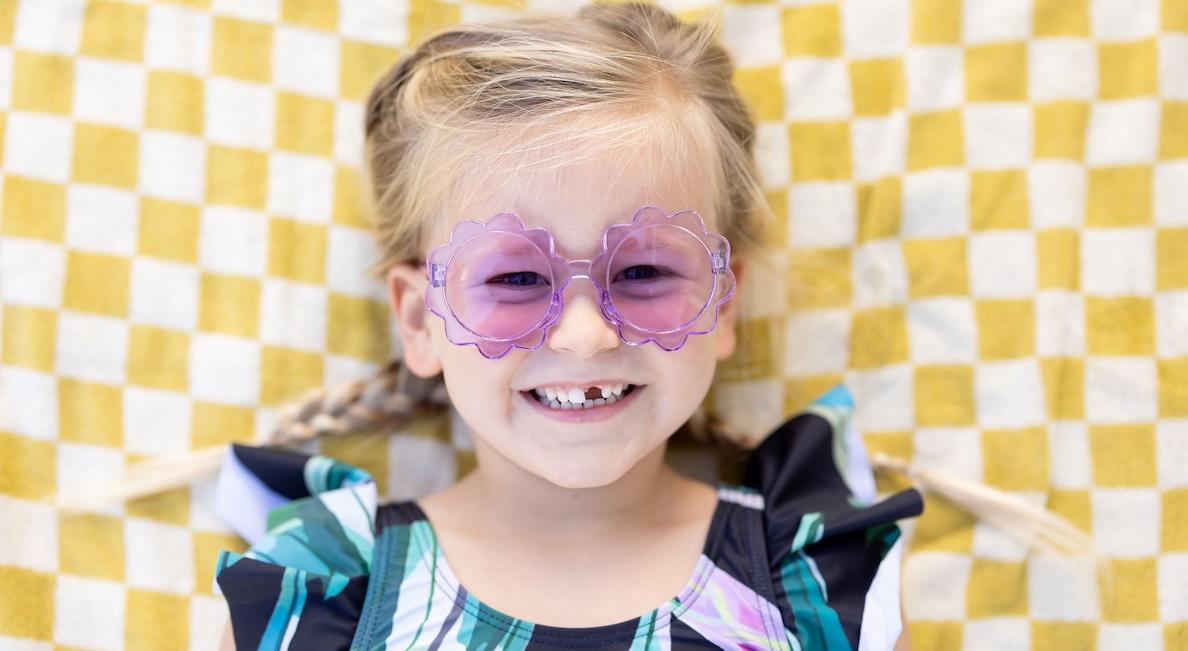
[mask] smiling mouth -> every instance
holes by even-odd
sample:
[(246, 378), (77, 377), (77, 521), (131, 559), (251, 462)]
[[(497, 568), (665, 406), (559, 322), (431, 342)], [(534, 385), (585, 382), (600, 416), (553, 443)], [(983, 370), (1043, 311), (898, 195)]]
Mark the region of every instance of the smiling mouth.
[(527, 397), (551, 409), (562, 410), (589, 410), (617, 403), (633, 393), (637, 388), (641, 388), (646, 385), (628, 384), (619, 396), (613, 395), (607, 398), (588, 398), (582, 403), (559, 402), (556, 398), (551, 399), (546, 396), (538, 394), (535, 389), (521, 392)]

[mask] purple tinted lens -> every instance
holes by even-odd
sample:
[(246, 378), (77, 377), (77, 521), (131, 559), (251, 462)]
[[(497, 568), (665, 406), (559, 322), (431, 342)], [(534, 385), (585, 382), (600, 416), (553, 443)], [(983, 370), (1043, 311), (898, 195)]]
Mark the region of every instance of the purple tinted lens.
[(502, 232), (481, 233), (464, 243), (450, 260), (446, 280), (446, 300), (461, 324), (478, 335), (493, 339), (512, 339), (521, 337), (539, 325), (547, 313), (551, 302), (554, 282), (547, 257), (535, 244), (516, 233)]
[(621, 316), (638, 328), (655, 332), (671, 331), (687, 325), (699, 315), (710, 299), (714, 286), (714, 278), (709, 262), (709, 255), (701, 239), (678, 225), (654, 224), (629, 234), (612, 253), (608, 266), (607, 279), (611, 301)]

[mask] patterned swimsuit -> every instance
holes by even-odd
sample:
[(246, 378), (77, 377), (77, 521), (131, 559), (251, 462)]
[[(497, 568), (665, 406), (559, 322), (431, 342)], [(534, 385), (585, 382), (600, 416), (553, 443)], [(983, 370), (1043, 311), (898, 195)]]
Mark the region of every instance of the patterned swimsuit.
[(233, 445), (219, 473), (219, 513), (252, 545), (243, 555), (222, 549), (217, 560), (213, 590), (227, 599), (237, 649), (537, 650), (604, 649), (624, 651), (674, 649), (890, 650), (900, 633), (899, 588), (900, 530), (895, 520), (920, 515), (924, 502), (916, 488), (905, 489), (875, 503), (873, 480), (860, 438), (850, 421), (853, 405), (849, 391), (840, 383), (775, 428), (750, 454), (743, 483), (716, 482), (718, 501), (697, 566), (680, 593), (646, 614), (614, 624), (592, 627), (555, 627), (518, 619), (486, 605), (461, 585), (446, 561), (429, 520), (414, 499), (377, 504), (376, 485), (365, 471), (333, 458), (271, 448)]

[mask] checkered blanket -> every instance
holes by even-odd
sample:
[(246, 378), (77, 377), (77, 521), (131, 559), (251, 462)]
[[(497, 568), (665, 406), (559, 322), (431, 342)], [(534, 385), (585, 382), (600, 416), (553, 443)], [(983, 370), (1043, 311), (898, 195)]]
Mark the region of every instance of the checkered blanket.
[[(736, 79), (760, 122), (756, 152), (777, 220), (766, 236), (783, 254), (775, 273), (743, 287), (742, 348), (721, 369), (709, 402), (738, 427), (760, 433), (841, 379), (853, 389), (866, 446), (1009, 490), (1055, 510), (1091, 534), (1115, 571), (1113, 591), (1099, 591), (1090, 573), (1028, 550), (940, 498), (930, 496), (922, 519), (905, 525), (904, 598), (914, 650), (966, 649), (1188, 650), (1188, 2), (1181, 0), (859, 0), (662, 4), (691, 19), (720, 9), (721, 37), (739, 64)], [(137, 460), (233, 441), (250, 441), (268, 428), (278, 406), (309, 389), (367, 375), (398, 352), (381, 287), (362, 272), (377, 255), (359, 202), (362, 104), (371, 83), (417, 40), (439, 26), (514, 13), (525, 6), (570, 11), (579, 3), (221, 0), (134, 3), (73, 0), (0, 1), (0, 649), (214, 649), (227, 612), (210, 588), (217, 550), (245, 548), (212, 511), (211, 481), (86, 515), (60, 515), (38, 497), (113, 475)], [(311, 448), (368, 469), (386, 496), (399, 499), (435, 489), (475, 463), (457, 416), (415, 422), (394, 436), (362, 434), (314, 442)], [(888, 476), (878, 484), (886, 492), (906, 481)]]

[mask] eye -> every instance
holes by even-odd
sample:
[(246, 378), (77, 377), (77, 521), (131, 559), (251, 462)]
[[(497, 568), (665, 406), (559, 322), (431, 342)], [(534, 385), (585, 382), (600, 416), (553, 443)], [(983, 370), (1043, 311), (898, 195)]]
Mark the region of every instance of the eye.
[(622, 279), (627, 280), (647, 280), (668, 275), (668, 271), (662, 268), (650, 265), (636, 265), (623, 269), (614, 280)]
[(494, 277), (487, 281), (490, 284), (501, 284), (522, 287), (529, 287), (539, 283), (535, 281), (545, 282), (543, 276), (535, 272), (525, 271), (520, 272), (512, 272)]

